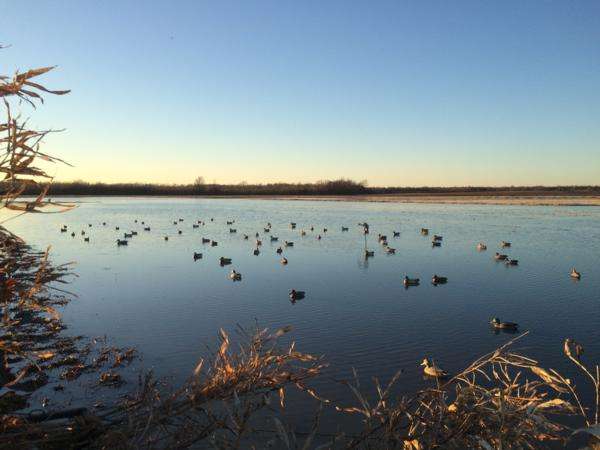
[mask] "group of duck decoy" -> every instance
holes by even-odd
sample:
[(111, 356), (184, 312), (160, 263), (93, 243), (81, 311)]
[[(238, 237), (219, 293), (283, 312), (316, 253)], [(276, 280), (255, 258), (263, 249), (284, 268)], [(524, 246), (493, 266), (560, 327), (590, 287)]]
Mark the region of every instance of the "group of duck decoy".
[[(377, 238), (385, 254), (396, 254), (396, 249), (389, 246), (387, 235), (378, 234)], [(366, 236), (370, 231), (369, 223), (358, 223), (362, 228), (365, 238), (364, 259), (374, 257), (375, 251), (367, 249), (366, 242)], [(124, 246), (128, 245), (129, 240), (138, 235), (138, 231), (133, 230), (123, 233), (123, 238), (117, 238), (116, 246)], [(502, 261), (508, 266), (518, 266), (518, 260), (510, 258), (505, 254), (496, 252), (493, 258), (497, 261)], [(491, 321), (494, 328), (506, 330), (516, 328), (516, 324), (509, 322), (501, 322), (496, 318)], [(420, 285), (420, 279), (404, 275), (402, 284), (407, 288)], [(255, 243), (253, 254), (259, 256), (262, 244), (261, 235), (257, 231), (254, 235)], [(447, 277), (434, 274), (431, 279), (431, 283), (435, 286), (448, 283)], [(304, 298), (306, 292), (293, 289), (289, 293), (290, 300), (294, 301)], [(293, 247), (295, 242), (285, 240), (276, 250), (277, 255), (282, 255), (284, 248)], [(434, 234), (431, 243), (433, 247), (441, 247), (443, 240), (443, 236)], [(242, 281), (242, 274), (233, 269), (229, 272), (229, 278), (234, 281)], [(201, 237), (202, 244), (208, 244), (212, 247), (218, 246), (218, 242), (209, 238)], [(232, 227), (236, 220), (227, 220), (226, 225), (230, 227), (229, 234), (237, 234), (237, 229)], [(218, 264), (225, 266), (232, 263), (232, 259), (221, 256)], [(574, 267), (569, 275), (575, 279), (581, 279), (581, 274)], [(139, 222), (136, 218), (133, 223), (140, 223), (143, 227), (143, 231), (150, 232), (152, 227), (146, 225), (144, 221)], [(488, 246), (480, 241), (475, 248), (479, 251), (486, 251)], [(203, 253), (194, 251), (192, 260), (196, 261), (203, 258)], [(191, 227), (195, 229), (205, 225), (204, 220), (197, 220)], [(264, 234), (271, 233), (272, 225), (269, 221), (263, 229)], [(501, 249), (511, 248), (512, 244), (506, 241), (500, 241)], [(86, 234), (84, 229), (79, 233), (83, 236), (84, 242), (90, 242), (90, 238)], [(268, 239), (271, 243), (280, 241), (278, 237), (271, 234)], [(429, 236), (429, 228), (421, 228), (420, 235)], [(318, 240), (322, 239), (322, 235), (328, 232), (328, 228), (323, 228), (322, 233), (315, 236)], [(280, 262), (283, 266), (288, 264), (288, 260), (285, 256), (281, 256)], [(183, 217), (173, 221), (173, 225), (179, 225), (184, 221)], [(63, 233), (68, 233), (68, 225), (63, 225), (60, 230)], [(294, 230), (298, 227), (296, 222), (290, 222), (290, 228)], [(394, 238), (400, 237), (400, 231), (392, 231)], [(349, 227), (341, 226), (341, 232), (349, 232)], [(249, 234), (243, 234), (242, 237), (245, 241), (250, 239)], [(302, 237), (307, 235), (304, 229), (299, 232)], [(177, 232), (180, 236), (184, 232), (178, 228)], [(314, 233), (315, 228), (311, 226), (309, 230)], [(77, 233), (73, 231), (70, 236), (75, 237)], [(163, 240), (168, 241), (169, 236), (165, 235)], [(120, 231), (120, 227), (116, 226), (114, 231)], [(102, 226), (107, 226), (107, 222), (102, 222)], [(210, 222), (214, 222), (214, 218), (210, 218)], [(90, 222), (88, 228), (93, 227)]]

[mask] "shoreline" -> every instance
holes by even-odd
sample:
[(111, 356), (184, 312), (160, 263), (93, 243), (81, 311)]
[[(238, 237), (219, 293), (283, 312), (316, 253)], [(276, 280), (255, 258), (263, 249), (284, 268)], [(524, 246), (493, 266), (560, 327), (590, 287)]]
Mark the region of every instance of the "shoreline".
[(477, 205), (548, 206), (600, 206), (600, 196), (594, 195), (589, 196), (567, 195), (562, 196), (542, 195), (468, 195), (432, 194), (363, 194), (361, 195), (238, 195), (183, 195), (179, 196), (161, 195), (88, 195), (57, 196), (52, 198), (62, 199), (89, 198), (170, 198), (175, 199), (179, 198), (186, 199), (194, 198), (205, 199), (238, 199), (261, 200), (306, 201), (342, 202), (393, 203)]

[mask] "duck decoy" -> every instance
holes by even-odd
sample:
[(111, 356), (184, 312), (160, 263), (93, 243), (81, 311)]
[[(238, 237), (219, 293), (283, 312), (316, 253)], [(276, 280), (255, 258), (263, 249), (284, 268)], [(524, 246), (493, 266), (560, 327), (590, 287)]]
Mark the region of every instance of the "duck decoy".
[(429, 363), (431, 362), (426, 358), (425, 358), (420, 365), (424, 367), (423, 371), (425, 375), (426, 375), (437, 378), (442, 378), (447, 376), (447, 372), (446, 372), (437, 366), (433, 363)]
[(221, 266), (225, 266), (226, 265), (231, 264), (232, 260), (231, 258), (220, 257), (219, 259), (219, 263)]
[(443, 277), (439, 276), (436, 274), (435, 273), (432, 277), (432, 284), (436, 285), (439, 284), (443, 284), (447, 283), (447, 277)]
[(414, 278), (412, 279), (405, 275), (403, 279), (403, 283), (405, 287), (412, 286), (418, 286), (420, 283), (420, 279), (416, 278)]
[(218, 242), (216, 241), (211, 241), (211, 246), (214, 247), (218, 246)]
[(499, 261), (503, 261), (507, 259), (508, 257), (507, 255), (496, 252), (494, 256), (494, 259)]
[(503, 322), (498, 319), (500, 318), (494, 317), (490, 322), (490, 323), (494, 328), (499, 329), (511, 329), (513, 330), (518, 328), (518, 324), (517, 323), (509, 322)]
[(483, 251), (487, 250), (487, 246), (483, 243), (481, 243), (481, 242), (477, 244), (477, 250), (479, 251)]
[(260, 249), (259, 251), (258, 247), (253, 250), (253, 255), (258, 256), (260, 253)]
[(393, 231), (393, 237), (400, 237), (400, 232), (398, 231)]
[(348, 229), (350, 228), (342, 226), (341, 229), (342, 232), (346, 232), (350, 230)]
[(501, 240), (500, 247), (504, 248), (511, 247), (511, 243), (510, 242), (502, 241)]
[(228, 277), (234, 281), (241, 281), (242, 277), (242, 275), (238, 272), (232, 269)]
[(128, 241), (124, 239), (118, 239), (116, 240), (117, 246), (124, 246), (128, 245)]
[(202, 253), (194, 252), (193, 257), (194, 261), (199, 260), (197, 259), (201, 259), (203, 258), (203, 254)]
[(287, 265), (288, 263), (288, 262), (287, 258), (283, 257), (282, 259), (281, 257), (280, 263), (283, 265)]
[(211, 239), (207, 238), (204, 238), (204, 236), (201, 240), (201, 241), (203, 244), (211, 242)]
[(277, 254), (281, 254), (283, 251), (281, 247), (278, 247), (276, 251)]
[(575, 279), (580, 279), (582, 275), (581, 274), (580, 272), (579, 272), (574, 268), (573, 267), (570, 273), (570, 276)]
[(366, 249), (365, 248), (364, 254), (365, 258), (373, 257), (374, 255), (374, 251), (370, 251)]
[(294, 289), (293, 289), (289, 291), (289, 296), (292, 301), (294, 301), (302, 299), (305, 297), (305, 291), (298, 291)]
[(290, 241), (284, 241), (284, 243), (286, 247), (290, 247), (294, 246), (294, 243)]
[(421, 228), (420, 234), (425, 236), (429, 234), (429, 229), (425, 228)]

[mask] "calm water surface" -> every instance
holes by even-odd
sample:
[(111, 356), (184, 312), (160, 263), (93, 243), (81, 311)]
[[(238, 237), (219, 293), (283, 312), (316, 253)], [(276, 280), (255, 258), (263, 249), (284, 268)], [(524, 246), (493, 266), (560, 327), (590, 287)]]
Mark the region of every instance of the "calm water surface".
[[(351, 400), (347, 388), (334, 380), (350, 378), (354, 367), (365, 382), (377, 375), (384, 383), (400, 368), (405, 370), (399, 389), (409, 392), (425, 385), (418, 363), (427, 355), (449, 372), (460, 370), (476, 357), (501, 345), (511, 336), (492, 332), (488, 323), (492, 316), (518, 323), (531, 334), (519, 343), (518, 349), (577, 380), (574, 370), (562, 357), (562, 340), (569, 335), (584, 344), (587, 360), (600, 361), (600, 207), (551, 207), (391, 204), (299, 201), (115, 198), (86, 198), (77, 209), (64, 214), (24, 216), (6, 223), (10, 229), (41, 249), (51, 244), (54, 262), (75, 261), (77, 275), (69, 289), (79, 296), (63, 312), (71, 332), (90, 336), (109, 335), (116, 344), (136, 346), (143, 355), (144, 365), (180, 381), (187, 377), (207, 347), (216, 344), (218, 328), (234, 331), (236, 325), (269, 327), (294, 326), (292, 336), (300, 350), (324, 355), (330, 366), (325, 376), (314, 384), (322, 395), (346, 404)], [(512, 247), (503, 251), (520, 262), (518, 267), (506, 267), (492, 259), (501, 239), (512, 242)], [(358, 223), (365, 221), (372, 226), (366, 244), (376, 255), (367, 261), (363, 260), (364, 238)], [(432, 248), (430, 237), (418, 234), (422, 226), (444, 237), (442, 248)], [(126, 247), (117, 247), (114, 240), (130, 229), (140, 232)], [(397, 254), (387, 255), (376, 241), (378, 233), (386, 234)], [(283, 267), (275, 250), (286, 239), (296, 244), (283, 252), (290, 262)], [(302, 396), (292, 397), (298, 414), (315, 405)], [(287, 297), (291, 288), (307, 291), (306, 298), (292, 305)], [(406, 289), (402, 286), (402, 276), (421, 277), (422, 285)], [(253, 234), (259, 230), (263, 243), (260, 256), (253, 256)], [(272, 244), (262, 230), (268, 221), (281, 242)], [(448, 277), (448, 284), (435, 287), (428, 282), (434, 273)], [(234, 283), (227, 276), (232, 267), (243, 274), (243, 281)], [(584, 274), (579, 283), (568, 277), (572, 265)], [(219, 241), (218, 248), (201, 244), (201, 236)], [(219, 267), (220, 255), (234, 259), (231, 266)], [(477, 252), (475, 246), (480, 240), (489, 246), (486, 252)], [(147, 233), (133, 220), (145, 221), (153, 230)], [(236, 234), (230, 234), (226, 220), (235, 220)], [(316, 231), (301, 237), (299, 231), (313, 225)], [(84, 228), (91, 241), (86, 244), (78, 232)], [(204, 259), (193, 262), (193, 251), (203, 252)], [(58, 232), (62, 223), (69, 224), (69, 234)], [(195, 230), (192, 226), (200, 218), (207, 224)], [(393, 229), (401, 232), (400, 238), (392, 238)], [(242, 239), (243, 232), (252, 236), (248, 242)], [(291, 221), (298, 223), (296, 231), (289, 227)], [(341, 225), (350, 227), (342, 234)], [(319, 230), (324, 239), (316, 239)]]

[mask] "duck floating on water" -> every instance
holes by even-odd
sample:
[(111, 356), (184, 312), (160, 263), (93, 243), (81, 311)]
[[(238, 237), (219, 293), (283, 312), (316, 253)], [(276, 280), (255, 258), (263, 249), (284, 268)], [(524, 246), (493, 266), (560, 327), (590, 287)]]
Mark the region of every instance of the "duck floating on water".
[(151, 228), (149, 227), (144, 227), (144, 231), (151, 231)]
[(211, 246), (214, 247), (218, 246), (218, 242), (216, 241), (211, 241)]
[(581, 273), (579, 272), (574, 268), (573, 267), (570, 273), (570, 276), (575, 279), (581, 279)]
[(230, 228), (229, 231), (229, 233), (233, 233), (232, 234), (237, 232), (237, 229)]
[(260, 253), (260, 251), (258, 247), (253, 250), (253, 255), (258, 256)]
[(494, 259), (499, 261), (503, 261), (507, 259), (508, 257), (507, 255), (496, 252), (494, 256)]
[(420, 365), (424, 367), (423, 371), (425, 375), (432, 377), (438, 378), (442, 378), (448, 375), (445, 371), (440, 368), (433, 363), (431, 363), (426, 357)]
[(447, 283), (448, 280), (447, 277), (439, 276), (436, 274), (434, 274), (431, 281), (433, 285), (443, 284)]
[(439, 235), (434, 235), (433, 237), (433, 241), (441, 241), (443, 240), (443, 236)]
[(433, 240), (432, 243), (432, 247), (441, 247), (441, 244), (443, 244), (439, 241)]
[(219, 263), (221, 266), (225, 266), (226, 265), (231, 264), (232, 260), (231, 258), (220, 257), (219, 259)]
[(90, 242), (90, 238), (88, 237), (84, 237), (84, 242)]
[(429, 229), (425, 228), (421, 228), (420, 234), (425, 236), (429, 234)]
[(194, 261), (199, 260), (197, 259), (201, 259), (203, 258), (203, 254), (198, 252), (194, 252), (193, 257)]
[(288, 262), (287, 258), (283, 257), (282, 257), (280, 261), (281, 264), (283, 265), (287, 265), (288, 263)]
[(481, 243), (481, 242), (477, 244), (477, 250), (479, 251), (483, 251), (487, 250), (487, 246), (483, 243)]
[(500, 319), (496, 317), (494, 317), (490, 322), (491, 325), (496, 329), (501, 329), (514, 330), (518, 328), (518, 324), (513, 322), (504, 322), (500, 321)]
[(116, 240), (117, 246), (124, 246), (128, 245), (128, 241), (124, 239), (118, 239)]
[(374, 251), (372, 251), (365, 249), (364, 254), (365, 258), (374, 257)]
[(400, 237), (400, 232), (398, 231), (393, 231), (393, 237)]
[(516, 259), (510, 259), (510, 258), (505, 260), (505, 265), (510, 266), (517, 266), (519, 263), (520, 262)]
[(238, 272), (232, 269), (229, 275), (229, 278), (234, 281), (241, 281), (242, 277), (242, 275)]
[(501, 241), (500, 246), (500, 247), (504, 248), (511, 247), (511, 243), (506, 241)]
[(385, 252), (388, 254), (395, 254), (396, 251), (395, 248), (387, 247), (386, 245), (385, 250)]
[(303, 291), (298, 291), (294, 289), (293, 289), (289, 291), (289, 296), (292, 301), (294, 301), (302, 299), (305, 297), (305, 292)]
[(204, 245), (206, 243), (210, 243), (211, 241), (211, 239), (207, 238), (202, 238), (201, 241)]
[(346, 232), (350, 230), (348, 229), (350, 228), (342, 226), (341, 229), (342, 232)]
[(270, 239), (271, 242), (274, 242), (278, 241), (278, 237), (274, 236), (271, 236)]
[(276, 251), (277, 254), (281, 254), (283, 251), (281, 247), (278, 247)]
[(291, 247), (294, 246), (294, 243), (290, 241), (284, 241), (284, 245), (287, 247)]

